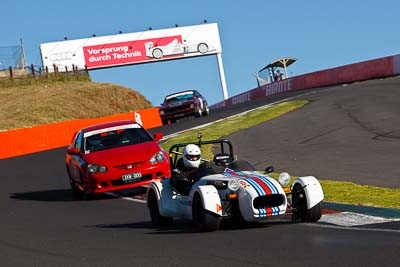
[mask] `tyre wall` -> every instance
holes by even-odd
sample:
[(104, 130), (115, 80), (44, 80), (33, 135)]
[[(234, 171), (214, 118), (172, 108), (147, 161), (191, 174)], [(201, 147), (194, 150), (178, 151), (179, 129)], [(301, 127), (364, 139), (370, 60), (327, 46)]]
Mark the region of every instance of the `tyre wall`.
[[(161, 120), (158, 113), (158, 108), (151, 108), (149, 109), (141, 110), (127, 113), (92, 119), (81, 119), (49, 124), (42, 125), (0, 132), (0, 143), (2, 144), (0, 150), (0, 159), (12, 157), (66, 146), (70, 143), (73, 135), (77, 130), (91, 125), (113, 121), (122, 120), (136, 120), (140, 119), (144, 128), (148, 129), (151, 128), (161, 126)], [(141, 114), (138, 118), (137, 114)]]

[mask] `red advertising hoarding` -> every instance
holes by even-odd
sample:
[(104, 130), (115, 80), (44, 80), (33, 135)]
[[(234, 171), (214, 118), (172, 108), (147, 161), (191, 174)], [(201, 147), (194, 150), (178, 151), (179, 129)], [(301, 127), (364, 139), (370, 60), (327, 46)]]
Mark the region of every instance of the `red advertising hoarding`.
[[(136, 63), (155, 60), (155, 59), (176, 57), (184, 54), (184, 46), (181, 35), (172, 36), (142, 40), (136, 40), (124, 42), (100, 44), (99, 45), (85, 46), (83, 48), (85, 63), (88, 69)], [(157, 48), (163, 52), (157, 54)], [(182, 50), (178, 49), (182, 46)], [(167, 51), (166, 47), (170, 50)]]

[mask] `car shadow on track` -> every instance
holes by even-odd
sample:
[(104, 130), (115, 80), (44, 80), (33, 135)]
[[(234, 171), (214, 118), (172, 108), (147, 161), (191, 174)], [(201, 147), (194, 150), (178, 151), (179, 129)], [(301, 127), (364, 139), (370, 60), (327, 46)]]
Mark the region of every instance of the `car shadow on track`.
[(92, 226), (87, 226), (90, 227), (100, 228), (115, 229), (145, 229), (152, 230), (151, 232), (147, 232), (144, 234), (167, 234), (165, 235), (172, 234), (182, 234), (193, 233), (192, 225), (189, 221), (181, 220), (176, 220), (170, 225), (157, 227), (152, 224), (151, 221), (136, 222), (116, 224), (99, 224)]
[[(64, 202), (81, 201), (85, 201), (79, 195), (75, 194), (69, 189), (57, 189), (55, 190), (47, 190), (39, 191), (23, 192), (11, 193), (10, 199), (25, 200), (35, 201), (56, 202)], [(97, 197), (90, 200), (110, 199), (116, 198), (105, 194), (99, 194)]]
[[(194, 232), (191, 221), (185, 220), (177, 219), (170, 225), (159, 227), (155, 226), (149, 221), (141, 222), (137, 222), (117, 224), (99, 224), (92, 226), (87, 226), (90, 227), (100, 228), (115, 229), (144, 229), (151, 230), (151, 232), (147, 232), (144, 234), (157, 235), (182, 234), (188, 234), (199, 233), (195, 231)], [(272, 227), (275, 224), (291, 224), (296, 222), (280, 221), (282, 222), (274, 222), (262, 224), (256, 223), (242, 223), (238, 224), (226, 223), (221, 223), (218, 231), (227, 231), (246, 230), (266, 228)]]
[(10, 198), (14, 199), (23, 200), (39, 201), (58, 202), (81, 201), (103, 200), (110, 199), (114, 199), (120, 197), (135, 197), (139, 199), (145, 200), (145, 193), (147, 189), (143, 187), (139, 187), (137, 188), (127, 189), (116, 191), (119, 194), (107, 193), (101, 193), (93, 195), (86, 199), (82, 199), (82, 195), (78, 192), (74, 192), (70, 189), (61, 189), (49, 190), (37, 191), (25, 192), (11, 193)]

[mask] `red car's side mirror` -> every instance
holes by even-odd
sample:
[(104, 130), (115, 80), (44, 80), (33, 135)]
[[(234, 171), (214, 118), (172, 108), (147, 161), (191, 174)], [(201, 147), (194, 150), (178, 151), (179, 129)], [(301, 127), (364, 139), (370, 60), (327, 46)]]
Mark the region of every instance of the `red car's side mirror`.
[(163, 138), (163, 134), (160, 132), (154, 133), (154, 137), (153, 135), (154, 140), (158, 142), (159, 141)]
[(67, 154), (72, 155), (78, 155), (79, 153), (77, 149), (78, 148), (72, 147), (74, 148), (68, 148), (67, 150)]

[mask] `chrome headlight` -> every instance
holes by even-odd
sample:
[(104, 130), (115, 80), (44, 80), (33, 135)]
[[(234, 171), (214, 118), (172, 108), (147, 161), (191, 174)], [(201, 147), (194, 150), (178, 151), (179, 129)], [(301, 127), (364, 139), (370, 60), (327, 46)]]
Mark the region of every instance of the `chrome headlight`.
[(240, 188), (240, 184), (239, 179), (232, 179), (230, 180), (229, 180), (228, 184), (228, 188), (232, 191), (236, 191)]
[(162, 110), (160, 110), (160, 115), (164, 115), (166, 113)]
[(278, 178), (279, 183), (284, 187), (285, 187), (290, 183), (291, 179), (290, 175), (286, 172), (282, 172), (282, 174), (281, 172)]
[(93, 174), (98, 173), (98, 172), (103, 173), (107, 172), (107, 167), (106, 167), (102, 165), (93, 164), (89, 164), (88, 167), (88, 171)]
[(191, 109), (195, 108), (195, 105), (194, 104), (190, 104), (190, 108), (193, 108)]
[(160, 151), (156, 153), (150, 158), (149, 163), (151, 164), (155, 164), (159, 162), (163, 162), (165, 161), (165, 157), (163, 152), (161, 151)]

